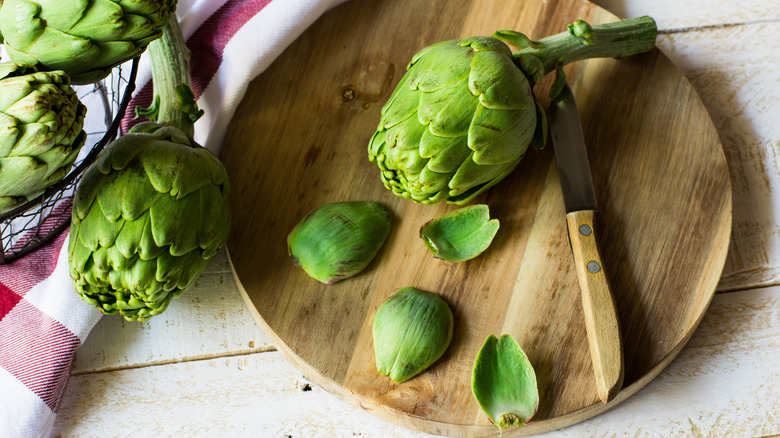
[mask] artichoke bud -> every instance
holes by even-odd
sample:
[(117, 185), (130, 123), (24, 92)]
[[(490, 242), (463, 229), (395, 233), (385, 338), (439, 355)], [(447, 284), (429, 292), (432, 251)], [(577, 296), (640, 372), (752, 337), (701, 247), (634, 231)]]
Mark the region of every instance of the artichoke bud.
[(490, 218), (488, 205), (479, 204), (452, 211), (439, 218), (430, 221), (423, 226), (420, 231), (420, 236), (433, 254), (435, 258), (456, 262), (466, 261), (475, 258), (488, 248), (499, 228), (499, 220)]
[(526, 425), (538, 410), (539, 396), (535, 371), (527, 357), (515, 339), (509, 335), (503, 335), (499, 338), (489, 334), (475, 360), (472, 378), (472, 392), (477, 402), (492, 422), (501, 428)]
[(373, 339), (377, 369), (380, 374), (388, 376), (397, 383), (405, 382), (426, 369), (442, 356), (448, 347), (452, 338), (454, 321), (452, 312), (444, 300), (438, 294), (409, 287), (405, 287), (398, 290), (381, 304), (375, 315), (373, 326)]
[(145, 320), (164, 311), (172, 299), (191, 287), (209, 260), (224, 245), (230, 228), (229, 183), (227, 173), (219, 160), (209, 150), (193, 144), (177, 127), (146, 123), (137, 130), (122, 136), (100, 152), (94, 164), (87, 169), (75, 193), (68, 251), (70, 271), (74, 286), (82, 298), (107, 314), (120, 313), (126, 320)]
[[(516, 31), (498, 31), (491, 37), (474, 37), (436, 43), (424, 48), (414, 55), (405, 73), (381, 110), (379, 124), (368, 145), (368, 160), (379, 166), (382, 183), (396, 195), (426, 204), (444, 201), (462, 205), (499, 182), (515, 169), (531, 144), (537, 151), (546, 143), (547, 123), (545, 113), (532, 92), (532, 86), (541, 83), (544, 76), (560, 65), (594, 57), (622, 57), (653, 49), (657, 33), (655, 22), (648, 16), (619, 22), (593, 26), (581, 20), (570, 26), (566, 32), (535, 41)], [(514, 54), (507, 43), (521, 48)]]
[(82, 85), (98, 81), (106, 77), (114, 67), (141, 54), (150, 42), (162, 35), (161, 29), (175, 13), (177, 0), (95, 0), (89, 1), (35, 0), (5, 0), (0, 3), (0, 30), (7, 51), (12, 60), (37, 65), (43, 70), (63, 70), (67, 72), (74, 84)]
[(70, 170), (87, 138), (83, 126), (87, 110), (70, 84), (70, 80), (64, 71), (39, 72), (34, 66), (9, 62), (0, 64), (0, 213), (6, 212), (38, 196), (47, 188), (61, 180)]
[(296, 265), (301, 267), (309, 276), (325, 284), (330, 284), (353, 276), (364, 270), (381, 248), (389, 233), (391, 222), (391, 214), (381, 203), (362, 201), (346, 201), (326, 204), (314, 210), (295, 226), (287, 237), (288, 251)]

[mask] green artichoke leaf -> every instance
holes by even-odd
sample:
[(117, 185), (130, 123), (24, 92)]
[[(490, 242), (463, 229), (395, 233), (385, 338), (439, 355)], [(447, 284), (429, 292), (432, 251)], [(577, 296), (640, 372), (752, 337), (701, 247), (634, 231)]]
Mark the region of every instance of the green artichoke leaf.
[(7, 115), (0, 111), (0, 157), (4, 157), (10, 155), (11, 151), (15, 145), (19, 134), (19, 130), (17, 126), (16, 119)]
[(166, 247), (157, 245), (154, 240), (149, 212), (147, 211), (133, 220), (126, 220), (115, 241), (118, 249), (125, 258), (130, 259), (137, 255), (143, 260), (152, 260), (162, 255), (167, 249)]
[(449, 137), (459, 137), (467, 134), (470, 126), (477, 97), (471, 94), (468, 87), (468, 77), (465, 77), (446, 86), (430, 92), (423, 93), (419, 99), (418, 120), (420, 124), (427, 125), (430, 132), (438, 136)]
[(414, 174), (418, 174), (426, 166), (427, 160), (420, 156), (416, 149), (404, 149), (397, 147), (392, 147), (387, 150), (386, 160), (393, 163), (395, 169), (405, 172), (407, 178), (411, 179)]
[(46, 178), (47, 170), (47, 166), (33, 158), (24, 156), (18, 157), (10, 157), (0, 158), (0, 170), (3, 176), (0, 180), (0, 193), (4, 196), (24, 196), (30, 192), (38, 183)]
[(461, 46), (467, 46), (471, 48), (476, 52), (496, 52), (501, 55), (512, 56), (512, 52), (506, 44), (496, 38), (481, 36), (474, 36), (476, 37), (471, 37), (460, 40), (458, 44)]
[(469, 58), (472, 54), (457, 41), (450, 41), (450, 43), (437, 45), (435, 51), (426, 52), (429, 56), (420, 56), (411, 64), (407, 74), (410, 75), (409, 85), (411, 89), (426, 92), (432, 92), (440, 88), (444, 87), (469, 75), (469, 64), (462, 61), (464, 54)]
[(485, 165), (504, 164), (512, 162), (523, 156), (533, 136), (536, 123), (535, 104), (534, 111), (518, 110), (493, 110), (480, 105), (475, 114), (471, 129), (469, 133), (469, 148), (475, 151), (472, 159), (476, 164)]
[[(125, 221), (112, 221), (104, 215), (101, 210), (101, 214), (96, 214), (88, 215), (81, 220), (79, 238), (82, 244), (91, 250), (95, 251), (100, 247), (111, 247), (114, 243)], [(95, 208), (100, 210), (97, 206)]]
[(473, 57), (468, 86), (472, 93), (479, 96), (480, 102), (483, 106), (493, 109), (523, 110), (532, 105), (534, 100), (529, 82), (521, 71), (515, 67), (511, 57), (497, 52), (480, 52)]
[(123, 9), (119, 4), (112, 1), (100, 0), (93, 1), (83, 0), (71, 0), (67, 1), (53, 0), (35, 0), (41, 7), (40, 18), (45, 21), (47, 28), (61, 30), (77, 36), (100, 40), (111, 40), (121, 38), (129, 24), (123, 18)]
[(494, 185), (514, 170), (521, 160), (522, 156), (518, 158), (515, 162), (508, 164), (482, 165), (474, 163), (473, 155), (465, 161), (453, 177), (451, 178), (449, 186), (451, 189), (449, 193), (448, 201), (454, 204), (461, 205), (465, 204), (471, 201), (475, 196)]
[(455, 173), (463, 163), (472, 153), (468, 145), (468, 136), (463, 136), (455, 139), (450, 143), (448, 148), (431, 157), (426, 167), (437, 173), (450, 174)]
[(499, 338), (490, 334), (485, 341), (474, 362), (472, 381), (472, 392), (477, 402), (493, 423), (502, 428), (526, 425), (537, 412), (539, 399), (536, 375), (531, 363), (515, 339), (509, 335), (503, 335)]
[[(150, 217), (155, 242), (160, 246), (170, 246), (170, 254), (179, 256), (199, 248), (197, 222), (203, 214), (201, 202), (201, 197), (199, 193), (194, 193), (185, 198), (176, 198), (169, 196), (162, 196), (150, 208)], [(195, 222), (195, 233), (192, 229), (181, 225)]]
[[(130, 165), (121, 172), (114, 172), (101, 178), (103, 187), (97, 196), (97, 201), (103, 214), (108, 220), (113, 222), (122, 219), (128, 221), (134, 221), (148, 210), (163, 194), (154, 189), (141, 165)], [(127, 193), (128, 187), (133, 187), (133, 195), (128, 197)]]
[(432, 170), (428, 167), (425, 167), (420, 173), (417, 180), (418, 186), (415, 187), (417, 192), (424, 194), (429, 197), (431, 193), (441, 192), (442, 196), (446, 196), (448, 187), (448, 182), (454, 171), (450, 173), (439, 173)]
[(442, 356), (451, 342), (454, 324), (454, 316), (448, 305), (438, 294), (410, 287), (404, 287), (396, 291), (380, 305), (375, 314), (372, 326), (372, 332), (377, 370), (380, 374), (388, 376), (397, 383), (405, 382), (428, 368)]
[(231, 218), (230, 211), (230, 207), (227, 201), (227, 196), (226, 189), (220, 187), (227, 187), (227, 182), (223, 181), (221, 186), (207, 186), (202, 189), (198, 193), (201, 199), (201, 207), (203, 212), (216, 211), (223, 211), (227, 214), (219, 216), (203, 214), (200, 219), (200, 225), (197, 235), (197, 245), (203, 250), (202, 257), (206, 259), (212, 258), (221, 247), (219, 243), (227, 240)]
[(436, 258), (456, 262), (461, 262), (473, 259), (483, 253), (491, 244), (499, 228), (499, 219), (491, 219), (488, 206), (484, 204), (478, 204), (452, 211), (442, 216), (427, 222), (420, 230), (420, 237)]
[(389, 148), (393, 148), (416, 151), (421, 138), (428, 127), (419, 123), (415, 113), (412, 116), (388, 129), (385, 138), (386, 143)]
[(378, 130), (387, 129), (409, 118), (417, 112), (419, 97), (418, 98), (419, 91), (410, 87), (409, 84), (412, 76), (406, 73), (401, 79), (386, 103), (383, 106), (381, 110), (381, 117)]
[(421, 157), (430, 159), (426, 167), (438, 173), (454, 173), (462, 163), (472, 152), (468, 145), (468, 136), (457, 137), (453, 138), (441, 137), (435, 135), (428, 132), (421, 139), (419, 153)]

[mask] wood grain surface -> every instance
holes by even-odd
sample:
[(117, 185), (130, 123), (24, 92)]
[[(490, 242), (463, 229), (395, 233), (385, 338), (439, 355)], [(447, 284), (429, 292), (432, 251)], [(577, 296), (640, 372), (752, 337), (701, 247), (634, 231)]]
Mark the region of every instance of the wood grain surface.
[[(414, 429), (455, 436), (493, 436), (497, 431), (480, 411), (470, 392), (471, 370), (476, 353), (488, 334), (512, 333), (536, 367), (541, 398), (539, 413), (528, 427), (504, 432), (510, 437), (555, 429), (584, 420), (626, 399), (658, 374), (678, 353), (700, 321), (712, 297), (725, 261), (731, 226), (731, 191), (724, 153), (707, 112), (685, 77), (658, 51), (621, 60), (594, 60), (581, 63), (568, 71), (580, 109), (599, 205), (599, 243), (617, 304), (626, 361), (624, 388), (610, 404), (602, 405), (596, 393), (578, 287), (566, 231), (565, 214), (551, 148), (528, 155), (512, 175), (479, 198), (502, 223), (492, 247), (477, 259), (457, 265), (433, 259), (417, 235), (420, 225), (456, 207), (445, 205), (423, 206), (393, 196), (380, 184), (378, 170), (366, 160), (366, 146), (379, 118), (379, 111), (414, 52), (433, 42), (515, 28), (537, 39), (563, 30), (567, 24), (581, 17), (595, 23), (617, 19), (590, 3), (575, 0), (464, 2), (385, 1), (350, 2), (329, 12), (298, 39), (265, 73), (252, 83), (229, 129), (222, 156), (231, 178), (234, 225), (228, 248), (245, 297), (272, 341), (308, 377), (335, 394), (386, 419)], [(304, 215), (321, 204), (341, 200), (377, 200), (394, 212), (394, 229), (374, 262), (360, 275), (332, 286), (318, 284), (293, 265), (286, 251), (286, 234)], [(455, 333), (449, 350), (428, 372), (400, 385), (375, 372), (370, 327), (374, 311), (397, 287), (412, 286), (441, 293), (456, 315)]]

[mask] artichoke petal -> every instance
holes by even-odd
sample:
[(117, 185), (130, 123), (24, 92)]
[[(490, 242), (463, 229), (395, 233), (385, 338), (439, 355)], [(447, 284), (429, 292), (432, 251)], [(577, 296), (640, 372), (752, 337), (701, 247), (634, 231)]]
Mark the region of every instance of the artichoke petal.
[(389, 148), (394, 148), (412, 150), (416, 150), (422, 136), (428, 127), (419, 123), (415, 113), (407, 119), (395, 125), (387, 130), (385, 140)]
[(468, 79), (464, 78), (449, 85), (428, 93), (423, 93), (419, 101), (418, 114), (418, 120), (420, 124), (429, 125), (428, 129), (434, 134), (439, 136), (454, 137), (467, 135), (473, 116), (473, 109), (477, 100), (467, 87)]
[(372, 326), (372, 332), (377, 370), (380, 374), (389, 376), (393, 381), (401, 383), (410, 379), (425, 370), (441, 357), (449, 346), (453, 334), (454, 318), (451, 309), (439, 295), (411, 287), (406, 287), (397, 290), (377, 309)]
[(472, 150), (468, 147), (468, 137), (466, 136), (450, 139), (448, 139), (431, 135), (423, 138), (426, 140), (426, 151), (426, 155), (430, 154), (430, 159), (426, 167), (438, 173), (454, 173), (468, 157), (472, 154)]
[(477, 53), (472, 60), (471, 72), (469, 78), (468, 87), (473, 95), (479, 95), (480, 102), (483, 106), (493, 109), (524, 109), (533, 105), (534, 101), (529, 82), (521, 71), (514, 65), (512, 58), (498, 52), (492, 52), (486, 51)]
[(524, 155), (533, 137), (536, 124), (536, 106), (534, 105), (531, 111), (521, 110), (498, 110), (490, 109), (480, 105), (477, 110), (469, 134), (468, 144), (470, 149), (476, 151), (472, 159), (476, 164), (489, 165), (499, 165), (513, 162)]
[(407, 74), (411, 76), (408, 83), (411, 89), (426, 92), (431, 92), (468, 76), (469, 72), (469, 64), (462, 61), (464, 53), (468, 59), (471, 55), (470, 50), (461, 46), (458, 41), (455, 40), (439, 44), (434, 49), (423, 53), (410, 65)]

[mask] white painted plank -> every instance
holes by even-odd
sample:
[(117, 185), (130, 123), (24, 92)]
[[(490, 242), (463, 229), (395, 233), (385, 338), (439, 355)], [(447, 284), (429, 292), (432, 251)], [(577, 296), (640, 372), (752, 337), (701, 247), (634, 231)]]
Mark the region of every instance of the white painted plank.
[(223, 249), (211, 260), (194, 286), (172, 302), (165, 312), (143, 322), (128, 322), (117, 315), (103, 316), (81, 347), (77, 350), (73, 367), (75, 373), (190, 360), (263, 351), (273, 348), (245, 304), (237, 288)]
[(659, 39), (659, 46), (689, 79), (705, 104), (719, 133), (730, 168), (733, 196), (733, 234), (727, 263), (719, 290), (732, 290), (780, 283), (780, 169), (780, 52), (771, 41), (780, 41), (780, 20), (778, 22), (708, 29), (665, 35)]
[(656, 20), (660, 30), (665, 31), (705, 26), (716, 26), (773, 21), (780, 20), (780, 2), (774, 0), (728, 1), (693, 0), (592, 0), (591, 1), (618, 16), (626, 18), (650, 15)]
[[(56, 435), (62, 437), (147, 436), (163, 437), (194, 436), (279, 437), (421, 437), (428, 436), (390, 424), (339, 400), (314, 384), (311, 391), (302, 391), (307, 381), (277, 351), (239, 356), (73, 376), (55, 425)], [(612, 410), (585, 422), (540, 436), (547, 438), (562, 438), (588, 436), (676, 437), (691, 436), (767, 436), (780, 432), (780, 287), (718, 294), (699, 329), (677, 359), (649, 385)]]

